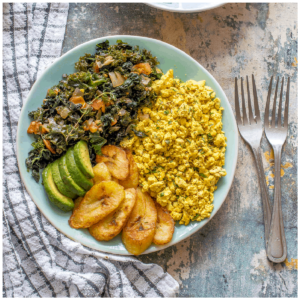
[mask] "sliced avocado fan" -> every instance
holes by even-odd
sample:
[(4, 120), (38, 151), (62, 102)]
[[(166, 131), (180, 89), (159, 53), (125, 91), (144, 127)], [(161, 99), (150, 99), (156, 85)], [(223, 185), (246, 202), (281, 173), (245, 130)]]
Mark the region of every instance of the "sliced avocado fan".
[(88, 147), (86, 142), (82, 140), (81, 139), (74, 147), (74, 158), (76, 163), (78, 167), (84, 175), (88, 178), (93, 178), (94, 176), (94, 174), (92, 166), (90, 159)]
[(59, 170), (61, 175), (61, 177), (64, 183), (67, 187), (71, 191), (79, 196), (84, 196), (86, 192), (86, 191), (77, 184), (73, 179), (67, 167), (66, 159), (66, 155), (65, 155), (58, 159)]
[(67, 167), (70, 173), (72, 178), (75, 182), (78, 185), (82, 188), (87, 191), (93, 186), (93, 182), (84, 175), (79, 168), (76, 163), (74, 157), (74, 152), (73, 148), (69, 148), (66, 154), (66, 161)]
[(42, 174), (43, 182), (46, 192), (51, 202), (55, 205), (62, 210), (66, 212), (72, 210), (74, 206), (74, 203), (72, 199), (61, 194), (54, 182), (52, 172), (52, 167), (51, 169), (52, 164), (49, 164), (44, 170)]
[(58, 162), (58, 159), (51, 164), (52, 174), (53, 179), (60, 193), (70, 198), (74, 199), (77, 195), (69, 190), (65, 184), (64, 183), (60, 174)]

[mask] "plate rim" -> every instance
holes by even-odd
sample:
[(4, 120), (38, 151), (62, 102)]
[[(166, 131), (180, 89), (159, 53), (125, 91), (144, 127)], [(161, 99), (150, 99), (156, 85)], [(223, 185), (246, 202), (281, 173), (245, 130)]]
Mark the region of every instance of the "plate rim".
[(225, 2), (213, 3), (212, 2), (211, 7), (207, 8), (189, 9), (185, 10), (183, 9), (171, 8), (165, 7), (161, 7), (157, 5), (152, 2), (146, 2), (143, 4), (145, 4), (151, 7), (161, 10), (178, 13), (194, 13), (201, 12), (217, 8), (221, 6), (226, 4)]
[[(224, 101), (227, 101), (229, 108), (229, 113), (235, 121), (235, 117), (230, 103), (225, 93), (220, 85), (213, 75), (209, 72), (198, 62), (192, 57), (180, 49), (170, 44), (160, 40), (143, 36), (127, 35), (109, 35), (111, 36), (106, 36), (89, 40), (76, 46), (54, 60), (41, 74), (32, 86), (29, 92), (20, 112), (16, 136), (16, 145), (17, 159), (20, 177), (28, 193), (36, 206), (51, 225), (57, 230), (72, 240), (79, 243), (84, 246), (97, 251), (118, 255), (133, 256), (126, 250), (129, 253), (120, 253), (119, 250), (111, 249), (111, 251), (99, 250), (98, 248), (88, 245), (73, 237), (64, 231), (58, 228), (47, 216), (35, 200), (23, 177), (20, 166), (19, 149), (19, 137), (21, 128), (20, 118), (23, 114), (25, 109), (25, 105), (33, 92), (35, 85), (37, 85), (49, 68), (63, 58), (72, 51), (81, 47), (87, 44), (101, 40), (110, 39), (134, 38), (137, 39), (152, 40), (159, 43), (164, 44), (174, 49), (190, 59), (192, 59), (195, 64), (199, 65), (203, 72), (211, 76), (215, 83), (224, 95)], [(144, 255), (156, 252), (165, 249), (185, 240), (202, 228), (215, 216), (225, 201), (232, 186), (233, 180), (235, 175), (238, 157), (238, 131), (236, 122), (233, 122), (234, 134), (236, 143), (235, 148), (236, 155), (234, 157), (233, 166), (234, 164), (233, 172), (230, 178), (230, 183), (219, 207), (214, 209), (211, 216), (201, 221), (198, 226), (193, 227), (184, 238), (182, 238), (175, 242), (171, 242), (165, 245), (160, 246), (156, 245), (156, 248), (151, 250), (148, 249), (140, 255)]]

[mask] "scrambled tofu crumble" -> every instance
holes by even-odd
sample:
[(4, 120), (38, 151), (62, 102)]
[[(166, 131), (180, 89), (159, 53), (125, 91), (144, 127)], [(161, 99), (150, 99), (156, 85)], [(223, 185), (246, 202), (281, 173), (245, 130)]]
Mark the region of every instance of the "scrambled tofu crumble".
[(122, 142), (121, 145), (132, 150), (139, 169), (139, 182), (145, 192), (149, 192), (151, 196), (156, 198), (157, 202), (168, 209), (173, 219), (181, 224), (188, 225), (190, 221), (199, 221), (210, 216), (213, 209), (214, 192), (217, 188), (216, 184), (221, 177), (226, 175), (226, 171), (222, 168), (225, 163), (226, 138), (222, 129), (222, 109), (219, 99), (211, 88), (205, 85), (205, 81), (197, 82), (191, 79), (185, 83), (173, 78), (173, 70), (169, 70), (161, 79), (154, 82), (152, 87), (158, 96), (156, 102), (152, 108), (142, 108), (139, 113), (139, 121), (136, 129), (145, 133), (147, 136), (142, 138), (135, 136)]

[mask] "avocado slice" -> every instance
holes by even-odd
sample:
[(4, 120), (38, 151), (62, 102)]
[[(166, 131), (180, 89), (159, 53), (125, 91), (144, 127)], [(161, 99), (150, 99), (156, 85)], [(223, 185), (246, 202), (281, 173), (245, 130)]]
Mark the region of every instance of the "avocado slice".
[(69, 148), (66, 154), (66, 161), (67, 167), (70, 173), (72, 178), (75, 182), (78, 185), (87, 191), (93, 186), (93, 182), (84, 175), (80, 170), (75, 161), (73, 147), (71, 148)]
[(69, 190), (62, 180), (61, 175), (59, 170), (58, 159), (51, 164), (52, 174), (53, 179), (57, 187), (61, 194), (65, 195), (67, 197), (74, 199), (77, 195)]
[(66, 155), (63, 155), (58, 161), (59, 169), (61, 176), (62, 179), (67, 188), (74, 193), (79, 196), (84, 196), (86, 192), (85, 190), (75, 183), (75, 182), (72, 178), (70, 173), (67, 167), (66, 159)]
[(75, 161), (78, 167), (84, 175), (88, 178), (93, 178), (94, 176), (94, 174), (92, 166), (90, 159), (88, 147), (86, 142), (82, 140), (81, 139), (74, 147), (74, 155)]
[(72, 199), (61, 194), (54, 182), (52, 172), (52, 167), (50, 163), (44, 170), (42, 174), (43, 181), (44, 187), (49, 198), (51, 202), (62, 210), (66, 212), (72, 210), (74, 206), (74, 203)]

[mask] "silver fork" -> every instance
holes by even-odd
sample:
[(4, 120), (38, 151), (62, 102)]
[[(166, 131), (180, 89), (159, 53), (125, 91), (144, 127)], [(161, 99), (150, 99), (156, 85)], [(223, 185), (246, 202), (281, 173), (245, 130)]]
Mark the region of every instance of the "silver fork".
[(254, 76), (252, 74), (252, 81), (254, 104), (254, 109), (255, 115), (253, 116), (249, 87), (248, 76), (246, 76), (247, 82), (248, 104), (249, 117), (249, 121), (248, 121), (244, 96), (243, 82), (243, 78), (241, 78), (241, 85), (242, 107), (243, 116), (241, 119), (238, 92), (237, 78), (235, 78), (235, 102), (236, 118), (238, 126), (239, 131), (244, 140), (248, 143), (252, 151), (254, 156), (261, 189), (265, 229), (265, 238), (266, 250), (268, 243), (269, 231), (271, 220), (271, 208), (269, 200), (268, 189), (266, 183), (264, 170), (262, 160), (260, 149), (260, 145), (262, 137), (263, 131), (258, 102), (257, 93)]
[(286, 96), (283, 127), (281, 123), (282, 104), (284, 77), (282, 80), (279, 105), (278, 110), (278, 119), (276, 123), (276, 102), (279, 80), (278, 76), (275, 92), (272, 115), (271, 124), (269, 122), (269, 114), (271, 91), (272, 89), (273, 75), (270, 82), (265, 112), (264, 124), (265, 126), (265, 134), (274, 151), (275, 169), (275, 180), (274, 203), (271, 224), (270, 226), (269, 241), (267, 249), (267, 253), (269, 260), (278, 263), (282, 262), (286, 259), (287, 253), (287, 249), (282, 215), (281, 200), (281, 175), (280, 171), (281, 167), (281, 156), (282, 148), (286, 140), (288, 129), (288, 114), (289, 98), (290, 78), (288, 78)]

